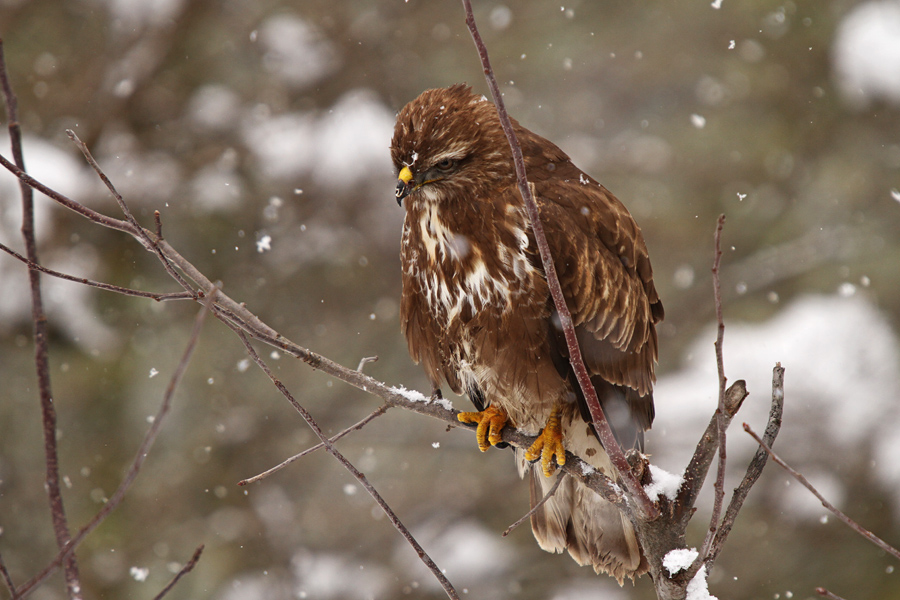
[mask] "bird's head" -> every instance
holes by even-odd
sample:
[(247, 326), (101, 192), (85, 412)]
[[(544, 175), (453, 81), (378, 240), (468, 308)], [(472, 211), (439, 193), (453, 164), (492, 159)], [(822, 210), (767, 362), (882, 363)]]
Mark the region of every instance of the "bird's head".
[(499, 178), (513, 176), (510, 166), (510, 153), (493, 104), (472, 92), (468, 85), (459, 84), (446, 88), (427, 90), (404, 107), (398, 115), (391, 146), (392, 159), (398, 175), (396, 198), (399, 205), (403, 200), (442, 203), (458, 197), (478, 198), (488, 186), (495, 184)]

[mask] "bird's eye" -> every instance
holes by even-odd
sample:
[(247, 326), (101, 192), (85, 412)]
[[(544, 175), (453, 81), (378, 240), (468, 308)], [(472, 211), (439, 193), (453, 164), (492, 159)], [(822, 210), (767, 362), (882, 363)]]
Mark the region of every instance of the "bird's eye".
[(444, 158), (435, 165), (438, 170), (446, 171), (454, 167), (456, 163), (456, 161), (450, 158)]

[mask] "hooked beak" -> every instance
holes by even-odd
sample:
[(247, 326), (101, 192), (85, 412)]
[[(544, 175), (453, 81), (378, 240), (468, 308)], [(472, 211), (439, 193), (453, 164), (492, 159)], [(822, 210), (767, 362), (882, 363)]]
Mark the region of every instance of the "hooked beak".
[(401, 205), (403, 199), (415, 188), (415, 184), (412, 171), (408, 166), (404, 166), (398, 175), (398, 183), (396, 189), (396, 198), (398, 205)]

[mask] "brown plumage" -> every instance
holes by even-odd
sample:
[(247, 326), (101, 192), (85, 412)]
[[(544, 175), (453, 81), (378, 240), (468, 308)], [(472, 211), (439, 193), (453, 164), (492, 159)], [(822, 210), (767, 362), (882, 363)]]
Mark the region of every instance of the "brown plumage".
[[(481, 413), (463, 413), (467, 420), (485, 423), (478, 440), (482, 450), (498, 440), (487, 427), (491, 415), (531, 435), (555, 429), (547, 425), (551, 415), (559, 417), (558, 436), (567, 449), (610, 476), (614, 471), (590, 424), (589, 414), (568, 362), (568, 352), (517, 184), (510, 150), (493, 104), (463, 85), (426, 91), (399, 112), (390, 152), (399, 177), (397, 197), (406, 207), (401, 249), (402, 273), (401, 324), (413, 359), (422, 365), (436, 391), (445, 382), (457, 394), (466, 393)], [(642, 233), (624, 206), (606, 189), (576, 167), (561, 149), (513, 121), (565, 298), (573, 318), (584, 358), (605, 412), (622, 447), (643, 450), (643, 432), (651, 426), (654, 413), (652, 389), (657, 351), (656, 324), (664, 317)], [(622, 579), (642, 575), (648, 568), (630, 523), (613, 506), (572, 478), (566, 478), (557, 492), (531, 519), (534, 535), (545, 551), (568, 551), (576, 561)], [(531, 467), (522, 451), (516, 452), (521, 476), (530, 471), (532, 506), (552, 487), (552, 466), (544, 455), (544, 469)]]

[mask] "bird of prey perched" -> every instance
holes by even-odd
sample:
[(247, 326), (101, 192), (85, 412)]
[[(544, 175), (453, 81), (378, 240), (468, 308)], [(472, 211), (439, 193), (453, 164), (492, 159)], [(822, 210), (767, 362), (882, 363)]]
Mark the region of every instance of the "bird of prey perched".
[[(516, 451), (520, 476), (529, 474), (532, 507), (552, 488), (556, 466), (564, 463), (566, 449), (609, 476), (616, 473), (593, 428), (587, 407), (570, 365), (567, 348), (517, 182), (511, 152), (493, 103), (460, 84), (426, 91), (399, 111), (390, 151), (398, 176), (396, 198), (406, 209), (401, 248), (402, 276), (401, 323), (413, 360), (422, 365), (436, 393), (444, 382), (457, 394), (467, 393), (478, 412), (460, 413), (459, 420), (478, 424), (477, 439), (481, 451), (501, 442), (500, 431), (506, 424), (540, 438), (527, 452)], [(617, 440), (624, 449), (643, 450), (643, 432), (651, 427), (654, 414), (652, 390), (657, 352), (656, 325), (664, 315), (641, 230), (619, 199), (577, 167), (560, 148), (513, 121), (556, 269), (591, 379)], [(543, 550), (560, 552), (566, 549), (577, 562), (608, 573), (620, 581), (642, 575), (649, 568), (630, 522), (611, 504), (570, 476), (531, 518), (532, 531)]]

